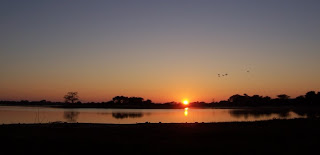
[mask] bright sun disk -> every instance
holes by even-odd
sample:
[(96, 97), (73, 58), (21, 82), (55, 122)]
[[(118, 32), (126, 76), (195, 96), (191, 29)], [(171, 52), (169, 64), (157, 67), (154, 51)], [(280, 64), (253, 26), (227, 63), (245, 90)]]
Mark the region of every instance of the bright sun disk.
[(188, 105), (189, 103), (189, 101), (188, 100), (184, 100), (183, 103), (184, 105)]

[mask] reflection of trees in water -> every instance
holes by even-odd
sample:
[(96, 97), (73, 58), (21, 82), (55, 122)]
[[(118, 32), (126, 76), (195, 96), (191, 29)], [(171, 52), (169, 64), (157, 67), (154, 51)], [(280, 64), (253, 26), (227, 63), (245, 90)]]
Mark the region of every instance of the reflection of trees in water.
[(276, 110), (268, 109), (265, 110), (258, 109), (254, 110), (230, 110), (229, 113), (233, 116), (238, 118), (243, 117), (246, 119), (249, 117), (259, 118), (264, 117), (268, 117), (274, 114), (278, 115), (280, 117), (289, 117), (289, 114), (290, 110), (288, 109), (280, 109)]
[(228, 112), (233, 116), (238, 118), (243, 117), (246, 119), (249, 117), (252, 117), (257, 118), (270, 116), (274, 114), (278, 115), (279, 117), (286, 118), (290, 116), (290, 112), (293, 112), (298, 115), (304, 117), (313, 118), (320, 117), (320, 109), (280, 109), (251, 109), (247, 110), (232, 110)]
[(80, 112), (70, 111), (65, 111), (64, 114), (64, 118), (69, 122), (76, 122), (79, 114), (80, 114)]
[(304, 110), (296, 109), (292, 111), (294, 112), (300, 116), (305, 116), (309, 118), (313, 118), (320, 117), (320, 110), (316, 109), (312, 109)]
[(130, 113), (126, 112), (114, 112), (116, 113), (112, 113), (112, 117), (116, 118), (117, 119), (133, 118), (143, 117), (143, 113), (139, 112)]

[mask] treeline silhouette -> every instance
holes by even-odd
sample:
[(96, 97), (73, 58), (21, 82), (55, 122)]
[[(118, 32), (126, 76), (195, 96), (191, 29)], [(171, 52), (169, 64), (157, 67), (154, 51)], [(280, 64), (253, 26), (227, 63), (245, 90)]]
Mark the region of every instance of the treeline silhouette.
[[(320, 92), (310, 91), (305, 94), (306, 95), (301, 95), (295, 98), (291, 98), (291, 97), (285, 94), (281, 94), (274, 98), (267, 96), (254, 95), (250, 96), (246, 94), (241, 95), (237, 94), (233, 95), (226, 100), (224, 100), (217, 102), (205, 103), (207, 102), (192, 102), (188, 105), (184, 105), (180, 102), (154, 103), (149, 99), (145, 100), (144, 98), (140, 97), (114, 96), (111, 101), (103, 102), (92, 102), (82, 103), (78, 98), (80, 97), (76, 96), (76, 100), (71, 102), (67, 100), (64, 102), (52, 102), (44, 100), (38, 101), (30, 101), (26, 100), (16, 101), (0, 101), (0, 105), (17, 105), (40, 106), (47, 106), (67, 108), (137, 108), (141, 109), (158, 108), (177, 108), (192, 107), (203, 108), (226, 107), (248, 107), (271, 106), (276, 106), (274, 107), (283, 106), (320, 106)], [(63, 96), (65, 100), (68, 96)]]
[(268, 96), (264, 96), (256, 95), (250, 96), (246, 94), (242, 95), (236, 94), (237, 95), (232, 95), (227, 101), (223, 101), (212, 103), (211, 104), (211, 105), (216, 106), (248, 106), (252, 107), (259, 106), (281, 106), (296, 105), (294, 106), (301, 105), (320, 105), (320, 92), (310, 91), (305, 94), (306, 95), (301, 95), (295, 98), (290, 98), (290, 96), (283, 94), (277, 95), (277, 98), (272, 98)]
[(151, 105), (152, 103), (152, 101), (148, 99), (146, 100), (145, 100), (141, 97), (131, 97), (121, 96), (118, 96), (114, 97), (112, 101), (114, 102), (112, 103), (118, 104), (129, 105), (127, 104), (142, 105)]

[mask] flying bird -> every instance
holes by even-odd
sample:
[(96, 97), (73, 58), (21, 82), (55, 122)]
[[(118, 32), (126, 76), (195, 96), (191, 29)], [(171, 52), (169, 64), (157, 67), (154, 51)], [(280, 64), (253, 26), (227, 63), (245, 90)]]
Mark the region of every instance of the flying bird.
[(225, 74), (218, 74), (217, 73), (218, 77), (222, 77), (230, 75), (227, 73), (223, 73)]

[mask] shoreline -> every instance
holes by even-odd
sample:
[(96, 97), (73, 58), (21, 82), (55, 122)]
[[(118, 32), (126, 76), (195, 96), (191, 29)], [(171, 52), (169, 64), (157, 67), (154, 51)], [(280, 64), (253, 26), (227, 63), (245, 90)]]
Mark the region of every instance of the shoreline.
[(101, 124), (79, 123), (38, 124), (18, 124), (0, 125), (0, 137), (2, 141), (2, 151), (11, 154), (55, 154), (98, 153), (153, 154), (187, 154), (191, 153), (200, 154), (227, 154), (231, 153), (242, 154), (277, 154), (281, 153), (288, 154), (309, 154), (318, 150), (320, 135), (320, 118), (309, 119), (274, 120), (251, 122), (234, 122), (212, 123), (152, 123), (130, 124)]
[(301, 118), (283, 119), (279, 118), (279, 119), (262, 120), (254, 121), (242, 121), (222, 122), (195, 122), (175, 123), (161, 123), (163, 122), (155, 123), (150, 122), (140, 123), (125, 124), (107, 123), (83, 123), (75, 122), (75, 123), (56, 121), (58, 122), (38, 123), (20, 123), (4, 124), (0, 124), (0, 128), (5, 127), (44, 127), (52, 125), (53, 127), (56, 126), (63, 126), (65, 125), (70, 127), (74, 126), (75, 127), (84, 127), (88, 126), (93, 127), (98, 127), (119, 126), (143, 126), (147, 125), (151, 126), (172, 125), (212, 125), (233, 124), (250, 124), (259, 123), (286, 122), (290, 121), (294, 122), (299, 121), (316, 121), (320, 123), (320, 117), (316, 118)]
[(304, 110), (304, 109), (308, 110), (311, 109), (316, 110), (320, 110), (320, 106), (316, 105), (312, 106), (308, 105), (292, 105), (272, 106), (226, 106), (206, 107), (198, 107), (188, 106), (170, 107), (166, 107), (161, 105), (153, 106), (145, 106), (147, 107), (139, 106), (121, 106), (107, 107), (101, 106), (81, 105), (25, 105), (19, 104), (15, 105), (9, 104), (0, 104), (0, 107), (8, 106), (9, 107), (15, 107), (13, 106), (20, 107), (41, 107), (50, 108), (69, 109), (183, 109), (185, 108), (200, 109), (246, 109), (250, 110), (251, 109), (255, 110), (255, 109), (259, 110), (260, 109), (268, 109), (266, 110), (273, 109), (300, 109)]

